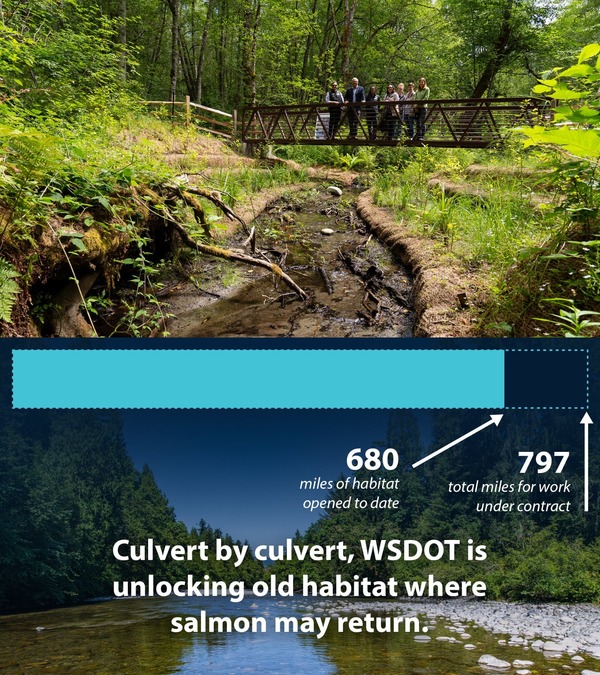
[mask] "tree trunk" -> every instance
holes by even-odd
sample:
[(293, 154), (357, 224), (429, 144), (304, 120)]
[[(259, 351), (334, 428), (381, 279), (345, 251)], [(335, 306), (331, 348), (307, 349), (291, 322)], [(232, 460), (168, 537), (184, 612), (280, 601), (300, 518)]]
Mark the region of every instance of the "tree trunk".
[(358, 0), (344, 0), (344, 12), (343, 29), (340, 42), (342, 61), (342, 71), (345, 82), (349, 82), (352, 77), (350, 58), (351, 32)]
[(511, 45), (512, 32), (511, 27), (511, 23), (513, 0), (510, 0), (504, 10), (501, 28), (493, 48), (492, 53), (471, 95), (471, 98), (482, 98), (491, 85), (495, 77), (499, 71), (506, 57), (509, 56), (514, 49), (514, 45)]
[(167, 12), (168, 12), (166, 4), (163, 4), (162, 18), (159, 32), (149, 62), (150, 65), (149, 72), (145, 85), (145, 89), (148, 95), (154, 91), (154, 81), (156, 74), (157, 66), (162, 50), (163, 37), (166, 29)]
[[(304, 51), (301, 75), (303, 82), (307, 76), (309, 64), (312, 54), (312, 49), (314, 38), (314, 31), (312, 28), (307, 37)], [(317, 10), (317, 0), (313, 0), (311, 11), (313, 18), (316, 14)], [(306, 99), (306, 93), (302, 94), (302, 99)], [(301, 101), (305, 103), (305, 100)]]
[(126, 54), (127, 38), (127, 0), (120, 0), (120, 13), (121, 23), (119, 29), (118, 41), (121, 47), (120, 62), (123, 74), (123, 79), (127, 79), (127, 58)]
[(171, 60), (170, 83), (170, 100), (173, 105), (176, 100), (178, 71), (179, 43), (179, 0), (167, 0), (172, 14), (172, 30), (171, 34), (172, 38), (171, 47)]
[(242, 63), (243, 101), (245, 106), (252, 106), (256, 104), (256, 50), (257, 32), (261, 7), (260, 0), (249, 0), (246, 5), (244, 16), (244, 33), (242, 37)]
[(207, 12), (203, 30), (196, 70), (196, 80), (195, 85), (194, 100), (198, 103), (202, 103), (202, 76), (207, 44), (209, 29), (214, 10), (214, 0), (209, 0), (207, 7)]

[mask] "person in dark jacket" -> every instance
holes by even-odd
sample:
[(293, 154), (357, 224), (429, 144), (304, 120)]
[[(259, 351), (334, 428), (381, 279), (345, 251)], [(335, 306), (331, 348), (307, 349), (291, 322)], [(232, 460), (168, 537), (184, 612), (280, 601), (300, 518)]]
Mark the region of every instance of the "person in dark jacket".
[(338, 89), (338, 82), (332, 82), (331, 89), (326, 93), (325, 101), (328, 105), (329, 109), (329, 125), (328, 132), (329, 138), (334, 138), (339, 126), (344, 98), (342, 94)]
[[(364, 102), (366, 97), (365, 96), (364, 88), (359, 85), (359, 81), (356, 77), (352, 79), (352, 86), (346, 90), (345, 99), (346, 103), (355, 104)], [(349, 110), (348, 115), (349, 126), (350, 128), (349, 138), (354, 139), (357, 135), (358, 123), (361, 112), (361, 107), (352, 105)]]

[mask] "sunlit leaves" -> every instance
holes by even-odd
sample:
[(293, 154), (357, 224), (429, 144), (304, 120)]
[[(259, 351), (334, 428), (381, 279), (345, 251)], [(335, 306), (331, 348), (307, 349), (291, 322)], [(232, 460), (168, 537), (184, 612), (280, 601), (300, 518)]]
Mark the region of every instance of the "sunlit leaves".
[(577, 156), (591, 158), (600, 157), (600, 133), (594, 130), (570, 128), (565, 126), (556, 128), (547, 129), (543, 127), (538, 126), (531, 128), (523, 128), (519, 130), (529, 138), (524, 143), (525, 147), (540, 145), (556, 145)]
[(581, 51), (578, 59), (578, 63), (581, 64), (591, 58), (599, 54), (600, 54), (600, 44), (595, 43), (585, 46)]
[(548, 128), (538, 126), (520, 129), (528, 138), (524, 143), (526, 147), (538, 145), (555, 145), (578, 157), (592, 159), (600, 157), (600, 109), (592, 104), (580, 105), (576, 102), (593, 97), (593, 91), (587, 89), (600, 75), (597, 63), (595, 67), (583, 62), (588, 61), (600, 53), (600, 44), (595, 43), (586, 46), (580, 52), (577, 64), (557, 73), (555, 80), (539, 80), (540, 83), (533, 88), (534, 92), (562, 101), (574, 101), (574, 106), (564, 105), (556, 108), (554, 112), (555, 126)]

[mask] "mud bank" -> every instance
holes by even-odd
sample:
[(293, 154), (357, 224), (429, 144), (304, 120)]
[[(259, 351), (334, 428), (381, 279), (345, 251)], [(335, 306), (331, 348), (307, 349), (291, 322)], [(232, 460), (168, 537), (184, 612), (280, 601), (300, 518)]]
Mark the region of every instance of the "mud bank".
[(393, 254), (414, 276), (414, 300), (415, 322), (413, 330), (414, 337), (468, 337), (471, 330), (471, 315), (460, 308), (460, 298), (471, 294), (472, 290), (468, 276), (459, 272), (456, 268), (444, 262), (442, 256), (436, 252), (434, 243), (426, 238), (414, 236), (407, 228), (385, 209), (375, 206), (370, 190), (361, 194), (358, 200), (357, 209), (358, 214), (367, 224), (375, 236), (391, 250)]

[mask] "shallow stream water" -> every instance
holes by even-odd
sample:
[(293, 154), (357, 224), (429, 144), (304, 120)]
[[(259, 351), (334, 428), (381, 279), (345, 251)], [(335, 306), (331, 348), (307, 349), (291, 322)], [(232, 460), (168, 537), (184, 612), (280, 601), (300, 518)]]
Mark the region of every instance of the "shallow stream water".
[[(274, 616), (334, 616), (350, 611), (353, 616), (382, 610), (382, 603), (376, 603), (371, 611), (368, 604), (360, 600), (353, 609), (353, 601), (304, 602), (291, 598), (246, 598), (240, 603), (231, 603), (226, 597), (186, 599), (161, 598), (116, 600), (42, 612), (0, 617), (0, 670), (8, 675), (38, 673), (86, 673), (120, 675), (202, 674), (219, 675), (242, 673), (300, 675), (321, 675), (337, 673), (352, 675), (462, 675), (485, 672), (477, 662), (482, 654), (492, 654), (505, 660), (524, 659), (533, 661), (531, 673), (581, 672), (583, 667), (595, 670), (594, 660), (586, 659), (586, 665), (576, 665), (567, 654), (552, 658), (537, 651), (517, 646), (500, 645), (498, 640), (509, 636), (490, 633), (469, 623), (453, 624), (448, 620), (420, 617), (421, 626), (428, 626), (431, 641), (417, 642), (414, 633), (354, 633), (330, 628), (320, 640), (314, 634), (274, 633)], [(266, 633), (171, 633), (171, 616), (198, 616), (203, 609), (211, 616), (266, 617)], [(469, 642), (474, 649), (464, 649)]]
[[(228, 272), (234, 277), (231, 292), (218, 291), (219, 298), (195, 307), (193, 299), (199, 292), (195, 289), (186, 289), (191, 307), (186, 309), (181, 297), (167, 297), (179, 307), (168, 328), (171, 337), (224, 337), (231, 336), (304, 337), (400, 337), (412, 335), (412, 284), (406, 270), (395, 261), (389, 251), (368, 234), (357, 216), (353, 204), (358, 192), (354, 191), (348, 197), (341, 198), (322, 192), (313, 192), (279, 202), (255, 222), (258, 246), (269, 254), (272, 261), (279, 263), (279, 256), (283, 254), (285, 271), (309, 294), (309, 301), (302, 302), (280, 280), (275, 284), (271, 272), (238, 264)], [(222, 261), (206, 260), (198, 277), (209, 276), (211, 267), (222, 268)], [(329, 235), (321, 234), (325, 227), (334, 231)]]

